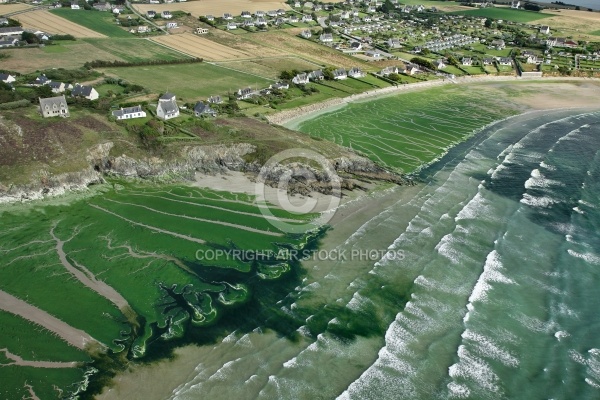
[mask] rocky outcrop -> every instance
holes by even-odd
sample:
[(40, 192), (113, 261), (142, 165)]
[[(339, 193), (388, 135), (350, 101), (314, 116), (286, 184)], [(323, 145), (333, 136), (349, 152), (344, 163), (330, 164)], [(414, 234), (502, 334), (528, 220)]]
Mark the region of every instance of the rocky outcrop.
[(7, 186), (0, 184), (0, 204), (38, 200), (48, 197), (59, 196), (70, 192), (74, 192), (86, 190), (90, 185), (104, 182), (103, 176), (92, 168), (88, 168), (83, 171), (56, 175), (50, 175), (45, 171), (41, 171), (35, 179), (29, 185), (13, 185)]
[(109, 175), (147, 179), (193, 179), (194, 173), (199, 172), (210, 174), (222, 173), (230, 170), (241, 171), (245, 170), (247, 164), (244, 160), (244, 156), (255, 151), (255, 146), (248, 144), (242, 143), (229, 146), (220, 145), (210, 146), (188, 146), (183, 148), (178, 155), (170, 160), (154, 157), (149, 157), (142, 159), (135, 159), (126, 155), (111, 157), (98, 151), (97, 157), (90, 160), (95, 170)]
[[(82, 171), (57, 175), (52, 175), (42, 170), (30, 185), (5, 187), (0, 184), (0, 204), (35, 200), (64, 194), (68, 192), (85, 190), (89, 185), (104, 182), (103, 176), (110, 176), (162, 181), (175, 181), (194, 180), (197, 172), (213, 175), (230, 171), (241, 171), (256, 176), (270, 186), (281, 185), (282, 178), (287, 179), (286, 186), (289, 193), (307, 194), (313, 191), (329, 194), (336, 194), (335, 185), (332, 185), (331, 176), (323, 170), (301, 163), (275, 164), (259, 175), (262, 166), (254, 162), (247, 162), (244, 157), (255, 151), (255, 146), (245, 143), (231, 145), (197, 146), (188, 146), (181, 149), (177, 155), (167, 159), (152, 157), (137, 159), (124, 154), (116, 156), (110, 154), (114, 143), (108, 142), (89, 149), (87, 157), (90, 167)], [(350, 155), (331, 160), (331, 164), (339, 178), (339, 186), (343, 189), (353, 189), (361, 187), (361, 180), (377, 180), (394, 182), (400, 184), (407, 183), (401, 176), (388, 172), (368, 159), (357, 155)]]

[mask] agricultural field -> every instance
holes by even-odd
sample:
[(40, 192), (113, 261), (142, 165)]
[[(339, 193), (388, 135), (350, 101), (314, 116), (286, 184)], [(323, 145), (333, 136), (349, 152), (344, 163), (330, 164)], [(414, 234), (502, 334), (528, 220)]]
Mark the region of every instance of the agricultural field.
[(197, 1), (172, 4), (133, 4), (134, 8), (141, 13), (145, 14), (149, 10), (154, 10), (159, 13), (166, 10), (171, 11), (175, 10), (190, 13), (195, 17), (203, 16), (209, 14), (219, 16), (225, 13), (230, 13), (234, 15), (239, 15), (243, 11), (247, 11), (254, 12), (258, 10), (264, 10), (281, 9), (290, 10), (289, 5), (282, 1), (264, 0), (257, 1), (247, 0), (232, 0), (225, 2), (217, 0), (209, 0), (207, 1)]
[(167, 90), (176, 94), (178, 99), (185, 102), (203, 99), (213, 95), (225, 95), (229, 92), (250, 86), (254, 88), (260, 88), (267, 87), (272, 81), (256, 76), (206, 63), (195, 63), (189, 64), (116, 68), (106, 68), (101, 71), (125, 79), (130, 82), (141, 85), (157, 93), (163, 93)]
[(0, 15), (5, 15), (11, 13), (20, 11), (32, 8), (32, 6), (22, 3), (14, 3), (8, 4), (4, 3), (6, 4), (0, 4)]
[(321, 65), (306, 61), (297, 57), (276, 57), (272, 58), (266, 58), (255, 60), (220, 62), (216, 64), (226, 67), (243, 71), (271, 79), (277, 79), (282, 71), (287, 70), (296, 70), (300, 71), (316, 69), (320, 69)]
[[(133, 38), (92, 39), (86, 39), (85, 41), (105, 53), (109, 53), (113, 55), (113, 59), (122, 60), (130, 62), (135, 62), (147, 60), (163, 60), (167, 61), (190, 58), (188, 56), (170, 48), (157, 44), (150, 40), (146, 39)], [(95, 59), (110, 60), (105, 58), (97, 58)]]
[(61, 9), (63, 8), (51, 10), (50, 12), (56, 15), (78, 24), (82, 25), (89, 29), (97, 32), (105, 36), (112, 37), (117, 37), (130, 38), (132, 35), (128, 32), (115, 24), (115, 18), (112, 13), (87, 10), (81, 10)]
[(272, 46), (257, 39), (256, 34), (246, 34), (238, 35), (231, 32), (238, 32), (243, 30), (229, 31), (225, 31), (217, 29), (210, 29), (208, 34), (201, 36), (204, 38), (232, 49), (253, 55), (254, 58), (276, 57), (290, 55), (289, 51), (283, 46)]
[[(518, 10), (507, 8), (494, 7), (496, 8), (479, 8), (455, 12), (452, 14), (456, 14), (472, 16), (477, 16), (516, 22), (526, 23), (550, 17), (548, 16), (550, 15), (537, 12), (522, 10)], [(548, 21), (544, 21), (545, 24)]]
[(341, 52), (314, 42), (300, 38), (293, 33), (295, 30), (290, 29), (288, 30), (261, 32), (251, 35), (253, 41), (268, 46), (279, 49), (284, 49), (289, 53), (322, 65), (349, 68), (357, 66), (369, 71), (378, 69), (377, 65), (373, 63), (368, 63), (357, 58), (342, 54)]
[(598, 37), (594, 37), (600, 33), (598, 29), (600, 25), (600, 13), (594, 12), (571, 10), (549, 10), (543, 12), (550, 17), (542, 21), (552, 27), (552, 36), (572, 36), (582, 40), (598, 41)]
[(507, 101), (489, 98), (483, 90), (466, 91), (462, 88), (452, 87), (442, 87), (407, 93), (366, 102), (352, 103), (341, 109), (318, 116), (313, 119), (299, 124), (298, 129), (312, 136), (322, 138), (356, 150), (374, 160), (396, 170), (408, 173), (413, 171), (424, 162), (434, 159), (442, 154), (452, 145), (465, 139), (476, 130), (493, 121), (515, 113), (516, 109)]
[[(31, 391), (35, 399), (67, 398), (75, 392), (87, 372), (92, 381), (106, 379), (83, 364), (103, 348), (113, 350), (113, 363), (126, 363), (128, 358), (141, 358), (157, 349), (161, 355), (172, 339), (202, 340), (203, 335), (216, 335), (219, 330), (218, 318), (235, 308), (246, 307), (244, 314), (253, 315), (260, 299), (265, 297), (264, 289), (295, 268), (295, 260), (283, 261), (267, 254), (292, 246), (302, 250), (320, 236), (322, 231), (310, 228), (313, 215), (296, 216), (278, 209), (271, 209), (272, 217), (264, 217), (259, 208), (267, 206), (251, 196), (179, 186), (139, 186), (113, 181), (113, 188), (70, 204), (39, 204), (4, 208), (1, 214), (3, 222), (0, 237), (3, 265), (0, 275), (0, 350), (0, 364), (4, 364), (0, 378), (0, 397), (12, 399), (22, 398)], [(270, 223), (269, 218), (280, 218), (290, 224), (307, 225), (306, 234), (288, 235)], [(266, 255), (262, 260), (252, 262), (250, 256), (214, 257), (215, 249), (238, 249)]]
[(252, 54), (231, 48), (193, 34), (187, 33), (181, 34), (155, 37), (149, 40), (175, 49), (181, 52), (194, 57), (202, 58), (209, 61), (217, 61), (243, 59), (256, 57), (256, 54)]
[(88, 28), (45, 10), (38, 10), (19, 14), (14, 16), (15, 19), (22, 23), (23, 27), (35, 29), (54, 34), (68, 34), (78, 38), (105, 38), (107, 36), (100, 32)]
[(60, 16), (63, 18), (82, 25), (90, 29), (103, 34), (106, 36), (114, 38), (130, 38), (133, 36), (127, 30), (131, 28), (124, 28), (120, 27), (116, 20), (117, 19), (113, 13), (88, 10), (74, 10), (65, 8), (64, 8), (50, 10), (50, 12)]
[(15, 49), (6, 48), (0, 50), (0, 53), (8, 55), (10, 57), (2, 59), (2, 68), (7, 70), (16, 71), (23, 73), (28, 73), (43, 69), (56, 68), (62, 68), (69, 69), (80, 68), (86, 62), (97, 60), (115, 60), (126, 61), (110, 53), (100, 49), (93, 45), (82, 40), (75, 41), (60, 41), (55, 44), (41, 48)]

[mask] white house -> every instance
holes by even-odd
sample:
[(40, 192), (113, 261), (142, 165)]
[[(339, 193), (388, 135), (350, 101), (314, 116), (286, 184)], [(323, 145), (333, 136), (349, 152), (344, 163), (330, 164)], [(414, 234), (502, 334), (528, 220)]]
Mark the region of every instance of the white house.
[(281, 81), (270, 85), (270, 88), (273, 89), (280, 90), (284, 90), (289, 89), (289, 83), (282, 81)]
[(309, 79), (307, 74), (305, 73), (300, 73), (293, 78), (292, 81), (295, 84), (305, 84), (309, 83)]
[(245, 87), (247, 88), (239, 89), (236, 93), (237, 99), (240, 100), (248, 99), (252, 97), (254, 95), (253, 90), (249, 87)]
[(343, 80), (347, 79), (348, 76), (346, 70), (343, 68), (339, 69), (337, 69), (332, 72), (333, 74), (334, 80)]
[(462, 65), (465, 66), (472, 66), (473, 63), (472, 58), (468, 57), (463, 57), (461, 61)]
[(83, 86), (78, 84), (77, 83), (70, 94), (74, 97), (81, 97), (85, 98), (89, 100), (95, 100), (99, 98), (99, 95), (97, 91), (91, 86)]
[(362, 70), (357, 67), (354, 67), (349, 70), (347, 75), (350, 77), (355, 78), (361, 78), (366, 76), (366, 75)]
[(380, 51), (376, 49), (370, 49), (372, 50), (368, 50), (365, 52), (365, 56), (377, 59), (381, 58), (382, 55)]
[(329, 33), (325, 33), (320, 35), (320, 41), (323, 43), (332, 43), (333, 41), (333, 35)]
[(65, 90), (66, 88), (64, 83), (63, 82), (59, 82), (51, 81), (46, 85), (50, 87), (52, 92), (57, 94), (65, 92)]
[(112, 111), (112, 115), (118, 120), (141, 118), (146, 117), (146, 112), (143, 111), (141, 105), (138, 106), (122, 108), (119, 110)]
[(148, 10), (146, 14), (148, 18), (152, 18), (151, 19), (155, 18), (156, 14), (156, 12), (152, 10)]
[(312, 34), (310, 30), (306, 29), (302, 31), (300, 35), (304, 38), (307, 39), (311, 38)]
[(227, 22), (226, 29), (229, 30), (233, 30), (237, 29), (237, 24), (234, 22), (229, 22), (228, 24)]
[(390, 38), (387, 43), (389, 47), (389, 48), (394, 49), (400, 48), (401, 46), (401, 44), (400, 39), (396, 38)]
[(166, 93), (159, 98), (157, 109), (157, 117), (163, 120), (168, 120), (179, 116), (179, 108), (176, 102), (176, 96), (171, 93)]
[(169, 11), (162, 11), (161, 13), (161, 17), (164, 19), (171, 19), (172, 17), (172, 13)]
[(195, 34), (207, 34), (209, 30), (207, 28), (203, 28), (199, 27), (195, 29)]
[(10, 74), (0, 73), (0, 81), (9, 84), (16, 81), (16, 78)]
[(511, 8), (516, 9), (520, 8), (520, 4), (521, 5), (519, 0), (513, 0), (511, 3)]
[(173, 29), (178, 28), (178, 23), (176, 22), (167, 22), (166, 27), (168, 29)]
[(549, 33), (550, 35), (550, 27), (548, 26), (541, 26), (539, 30), (540, 33), (548, 35)]

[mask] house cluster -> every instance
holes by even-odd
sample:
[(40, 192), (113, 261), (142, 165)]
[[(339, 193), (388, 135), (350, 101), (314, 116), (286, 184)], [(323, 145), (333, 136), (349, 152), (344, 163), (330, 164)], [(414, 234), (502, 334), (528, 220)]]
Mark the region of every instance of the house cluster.
[(16, 46), (19, 42), (24, 31), (23, 27), (0, 27), (0, 48)]
[(420, 68), (417, 65), (408, 63), (405, 67), (393, 66), (389, 66), (382, 69), (377, 75), (385, 77), (389, 77), (391, 74), (395, 74), (414, 75), (418, 73), (422, 72)]
[(93, 3), (92, 6), (95, 10), (101, 11), (112, 12), (112, 13), (117, 15), (125, 11), (125, 7), (122, 5), (112, 4), (108, 2), (103, 1), (100, 1)]
[(578, 43), (577, 42), (570, 39), (563, 38), (557, 37), (550, 37), (546, 40), (546, 44), (548, 48), (557, 47), (573, 48), (578, 47)]
[(33, 81), (28, 84), (31, 86), (48, 86), (52, 92), (56, 94), (64, 93), (69, 90), (72, 97), (79, 97), (84, 98), (90, 100), (95, 100), (99, 98), (98, 92), (91, 86), (82, 85), (78, 84), (73, 85), (66, 83), (58, 81), (53, 81), (42, 74)]
[[(317, 82), (325, 79), (325, 75), (322, 70), (315, 70), (310, 72), (302, 73), (297, 74), (292, 80), (292, 83), (299, 85), (303, 85), (307, 84), (311, 82)], [(332, 76), (334, 80), (344, 80), (348, 78), (361, 78), (367, 75), (358, 67), (354, 67), (348, 70), (343, 68), (339, 68), (332, 71)]]
[(479, 38), (466, 35), (462, 34), (454, 34), (454, 35), (443, 37), (439, 39), (426, 42), (422, 47), (434, 52), (438, 52), (459, 47), (463, 47), (471, 44), (479, 42)]
[[(259, 10), (252, 13), (249, 11), (242, 11), (240, 15), (234, 15), (231, 13), (224, 13), (221, 18), (225, 23), (225, 28), (228, 30), (233, 30), (239, 28), (262, 27), (266, 27), (270, 25), (277, 26), (290, 22), (291, 23), (295, 23), (299, 22), (299, 17), (295, 14), (287, 15), (285, 9), (276, 9), (278, 10), (263, 11)], [(206, 15), (205, 18), (210, 22), (214, 21), (215, 19), (214, 15)]]
[[(270, 85), (269, 87), (262, 89), (257, 89), (255, 90), (249, 87), (243, 88), (236, 91), (236, 98), (239, 100), (244, 100), (249, 99), (255, 96), (267, 95), (271, 94), (275, 90), (285, 90), (289, 89), (289, 83), (282, 81)], [(209, 97), (209, 103), (212, 101)]]

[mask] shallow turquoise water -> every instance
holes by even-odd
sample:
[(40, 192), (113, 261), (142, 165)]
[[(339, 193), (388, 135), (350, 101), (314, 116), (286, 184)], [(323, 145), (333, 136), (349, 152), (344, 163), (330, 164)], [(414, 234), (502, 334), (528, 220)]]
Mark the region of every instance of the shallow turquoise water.
[(600, 113), (552, 112), (533, 113), (498, 122), (449, 152), (441, 161), (420, 173), (425, 184), (418, 189), (396, 188), (398, 202), (368, 221), (337, 249), (388, 249), (391, 253), (378, 260), (355, 259), (306, 261), (307, 275), (300, 285), (271, 307), (279, 309), (291, 326), (297, 324), (299, 336), (295, 341), (261, 331), (260, 321), (255, 332), (233, 333), (209, 350), (199, 363), (196, 376), (172, 392), (175, 399), (195, 399), (200, 395), (215, 398), (256, 398), (429, 399), (433, 398), (514, 399), (549, 398), (553, 399), (600, 398), (600, 236)]

